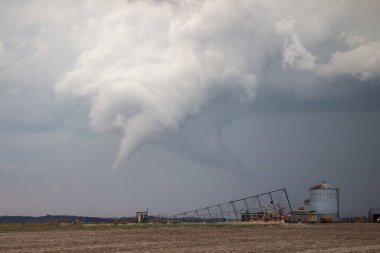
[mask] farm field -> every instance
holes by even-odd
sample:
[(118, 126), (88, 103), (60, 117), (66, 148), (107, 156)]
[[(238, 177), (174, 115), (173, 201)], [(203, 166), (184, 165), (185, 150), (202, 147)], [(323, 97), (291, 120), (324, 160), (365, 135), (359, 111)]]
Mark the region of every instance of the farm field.
[(84, 225), (80, 226), (68, 224), (64, 225), (32, 225), (0, 224), (0, 252), (380, 252), (380, 224), (274, 224), (264, 225), (240, 223), (236, 224), (200, 224), (136, 225)]

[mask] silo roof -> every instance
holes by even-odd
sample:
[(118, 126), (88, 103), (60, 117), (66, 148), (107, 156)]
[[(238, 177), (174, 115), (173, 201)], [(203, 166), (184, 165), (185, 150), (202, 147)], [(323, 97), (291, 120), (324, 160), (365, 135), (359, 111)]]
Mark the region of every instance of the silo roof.
[(321, 182), (321, 183), (310, 188), (309, 190), (320, 189), (338, 189), (334, 186), (329, 184), (324, 181)]

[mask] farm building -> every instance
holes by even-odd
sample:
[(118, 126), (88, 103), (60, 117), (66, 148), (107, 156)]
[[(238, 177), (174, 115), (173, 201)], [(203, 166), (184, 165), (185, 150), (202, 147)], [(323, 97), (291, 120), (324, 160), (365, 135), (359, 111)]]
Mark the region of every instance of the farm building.
[(301, 210), (291, 212), (291, 216), (292, 216), (291, 220), (297, 222), (324, 222), (337, 221), (339, 218), (339, 189), (336, 187), (329, 184), (323, 181), (319, 184), (314, 186), (309, 189), (309, 198), (304, 201), (304, 206), (299, 208)]
[(380, 208), (371, 208), (368, 213), (368, 221), (369, 223), (373, 223), (380, 222)]
[(136, 212), (136, 223), (144, 223), (148, 222), (148, 211), (139, 211), (141, 212)]

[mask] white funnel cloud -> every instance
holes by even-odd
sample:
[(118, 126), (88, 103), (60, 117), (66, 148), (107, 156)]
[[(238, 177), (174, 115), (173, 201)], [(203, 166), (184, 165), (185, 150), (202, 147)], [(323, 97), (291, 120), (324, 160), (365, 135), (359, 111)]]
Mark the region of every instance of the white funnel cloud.
[[(177, 130), (189, 116), (198, 114), (205, 106), (222, 93), (235, 97), (242, 102), (251, 100), (255, 97), (256, 79), (253, 68), (247, 64), (246, 53), (251, 45), (249, 38), (252, 29), (241, 28), (240, 35), (235, 38), (231, 37), (224, 43), (227, 30), (233, 32), (236, 27), (224, 27), (228, 20), (237, 18), (227, 13), (228, 9), (224, 6), (221, 13), (209, 13), (213, 6), (204, 5), (195, 15), (188, 16), (194, 7), (182, 8), (165, 3), (155, 4), (148, 2), (138, 2), (131, 4), (125, 4), (108, 14), (100, 21), (97, 36), (98, 42), (96, 46), (81, 53), (72, 69), (63, 75), (57, 84), (56, 91), (59, 96), (72, 95), (88, 99), (91, 106), (90, 118), (92, 127), (99, 131), (119, 129), (122, 136), (118, 152), (113, 166), (113, 170), (143, 143), (166, 131)], [(211, 14), (223, 23), (220, 28), (207, 25), (206, 16)], [(239, 47), (235, 47), (239, 43)]]
[[(281, 83), (283, 77), (287, 77), (286, 68), (282, 74), (272, 67), (282, 60), (283, 66), (305, 71), (317, 85), (324, 82), (319, 79), (331, 79), (335, 76), (349, 75), (362, 81), (378, 80), (380, 71), (380, 46), (378, 32), (365, 25), (368, 36), (362, 36), (359, 32), (339, 36), (348, 29), (347, 24), (357, 12), (356, 4), (366, 12), (377, 9), (376, 3), (363, 5), (355, 1), (345, 1), (332, 4), (327, 1), (310, 2), (288, 1), (284, 3), (277, 1), (227, 1), (182, 1), (177, 3), (169, 1), (113, 1), (105, 6), (106, 11), (94, 11), (95, 15), (86, 18), (69, 32), (72, 41), (78, 41), (76, 48), (79, 54), (72, 68), (60, 77), (55, 87), (58, 98), (77, 97), (87, 102), (91, 106), (90, 118), (92, 127), (97, 131), (108, 131), (116, 129), (120, 132), (119, 149), (113, 165), (114, 170), (137, 149), (146, 142), (169, 132), (178, 130), (189, 118), (199, 114), (217, 99), (236, 99), (241, 102), (251, 101), (255, 98), (257, 84), (261, 78), (275, 75), (279, 77), (281, 86), (292, 88), (292, 84)], [(368, 23), (367, 16), (362, 14), (353, 27), (359, 28)], [(84, 3), (84, 9), (91, 14), (96, 5), (91, 1)], [(319, 52), (320, 44), (330, 42), (326, 49)], [(348, 45), (339, 48), (339, 41)], [(302, 89), (308, 89), (302, 82)]]

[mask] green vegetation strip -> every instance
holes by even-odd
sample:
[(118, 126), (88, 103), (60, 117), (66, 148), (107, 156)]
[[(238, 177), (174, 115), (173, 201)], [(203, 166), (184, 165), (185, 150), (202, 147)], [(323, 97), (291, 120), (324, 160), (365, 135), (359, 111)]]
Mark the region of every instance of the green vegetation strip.
[(187, 227), (192, 228), (224, 228), (243, 227), (250, 228), (260, 226), (275, 226), (279, 224), (273, 223), (187, 223), (165, 224), (109, 224), (105, 223), (95, 224), (82, 224), (60, 223), (62, 224), (54, 223), (23, 224), (11, 223), (5, 224), (0, 224), (0, 233), (9, 232), (16, 232), (43, 231), (49, 231), (56, 230), (60, 231), (71, 230), (103, 230), (126, 229), (138, 229), (161, 228), (183, 228)]

